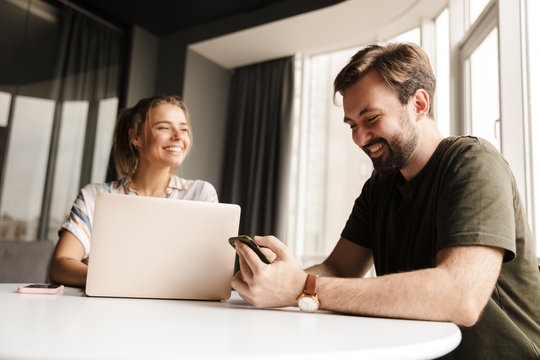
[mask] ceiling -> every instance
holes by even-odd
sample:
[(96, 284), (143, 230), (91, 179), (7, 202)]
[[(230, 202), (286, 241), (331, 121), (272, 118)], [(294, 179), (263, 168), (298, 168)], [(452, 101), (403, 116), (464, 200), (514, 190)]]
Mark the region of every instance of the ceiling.
[(168, 35), (196, 27), (240, 16), (248, 17), (253, 14), (264, 12), (272, 13), (266, 21), (272, 21), (313, 10), (342, 1), (343, 0), (56, 0), (60, 2), (68, 2), (76, 5), (115, 24), (122, 26), (136, 25), (159, 37)]
[(223, 67), (230, 69), (271, 59), (293, 55), (299, 53), (308, 55), (346, 49), (365, 45), (375, 41), (385, 41), (417, 26), (424, 22), (429, 23), (448, 5), (448, 0), (347, 0), (317, 10), (286, 18), (192, 44), (189, 48)]
[(400, 33), (418, 26), (425, 20), (432, 20), (449, 4), (447, 0), (223, 0), (53, 0), (60, 2), (69, 2), (115, 24), (126, 27), (136, 25), (159, 37), (177, 40), (177, 37), (191, 40), (190, 49), (219, 65), (228, 69), (299, 53), (312, 54), (357, 47), (376, 41), (389, 39)]

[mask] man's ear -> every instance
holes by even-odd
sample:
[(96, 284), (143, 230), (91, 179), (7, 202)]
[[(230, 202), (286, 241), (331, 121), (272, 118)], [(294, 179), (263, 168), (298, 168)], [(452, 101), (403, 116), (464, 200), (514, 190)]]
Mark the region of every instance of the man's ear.
[(423, 89), (417, 89), (410, 98), (412, 102), (417, 121), (424, 117), (428, 117), (430, 106), (430, 102), (428, 93)]

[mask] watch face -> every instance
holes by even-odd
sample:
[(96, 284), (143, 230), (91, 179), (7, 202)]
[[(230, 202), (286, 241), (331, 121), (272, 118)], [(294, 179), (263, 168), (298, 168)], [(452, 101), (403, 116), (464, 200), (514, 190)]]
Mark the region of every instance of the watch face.
[(318, 301), (314, 298), (310, 296), (305, 296), (300, 299), (299, 298), (298, 304), (299, 308), (303, 311), (309, 312), (313, 312), (317, 311), (319, 306)]

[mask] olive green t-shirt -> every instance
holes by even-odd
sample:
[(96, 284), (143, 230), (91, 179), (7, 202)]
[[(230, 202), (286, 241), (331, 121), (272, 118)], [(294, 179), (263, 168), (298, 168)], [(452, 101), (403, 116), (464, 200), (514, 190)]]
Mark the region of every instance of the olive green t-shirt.
[(540, 278), (535, 255), (535, 246), (520, 199), (514, 177), (507, 163), (499, 152), (487, 141), (472, 137), (451, 137), (442, 141), (426, 165), (414, 178), (407, 182), (400, 173), (390, 176), (381, 176), (375, 172), (365, 184), (342, 233), (342, 237), (372, 250), (377, 275), (382, 275), (435, 267), (437, 252), (446, 247), (468, 245), (487, 245), (505, 249), (504, 260), (494, 291), (480, 318), (473, 327), (461, 327), (462, 340), (457, 349), (444, 358), (451, 359), (540, 359)]

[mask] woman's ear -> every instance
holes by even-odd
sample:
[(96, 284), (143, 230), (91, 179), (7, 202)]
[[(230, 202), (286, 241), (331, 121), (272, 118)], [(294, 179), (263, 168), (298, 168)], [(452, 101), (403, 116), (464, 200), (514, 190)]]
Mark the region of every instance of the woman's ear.
[(413, 93), (412, 98), (414, 109), (416, 116), (416, 120), (419, 120), (424, 117), (428, 116), (429, 112), (430, 104), (429, 96), (427, 92), (423, 89), (418, 89)]
[(134, 129), (130, 129), (129, 131), (129, 135), (130, 143), (131, 144), (138, 148), (139, 146), (140, 148), (141, 144), (140, 136), (137, 136)]

